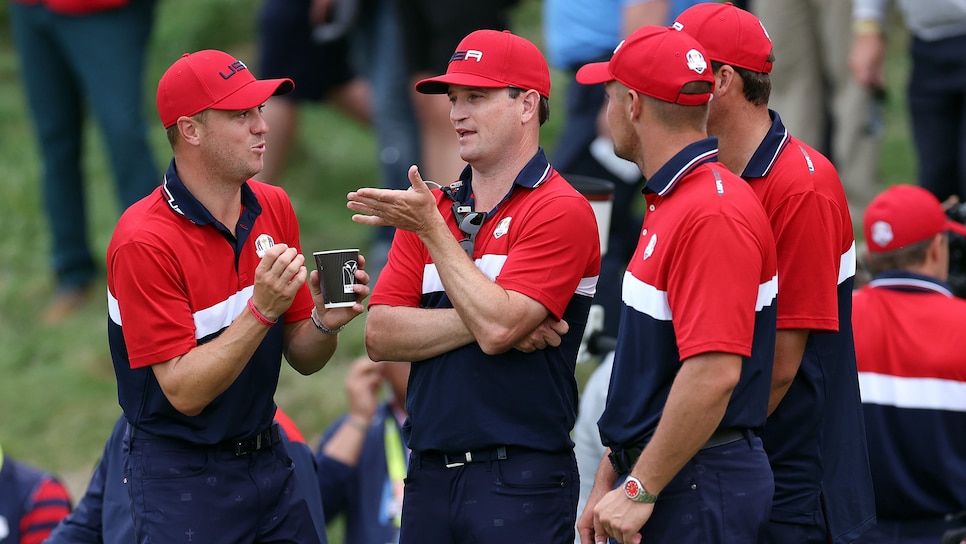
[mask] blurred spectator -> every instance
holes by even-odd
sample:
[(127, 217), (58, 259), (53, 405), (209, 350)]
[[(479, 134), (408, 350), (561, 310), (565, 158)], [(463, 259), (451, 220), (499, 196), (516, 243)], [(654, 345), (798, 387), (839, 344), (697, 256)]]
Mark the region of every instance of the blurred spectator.
[[(911, 69), (907, 92), (912, 134), (918, 161), (917, 182), (943, 201), (955, 194), (961, 201), (966, 199), (966, 88), (966, 4), (960, 0), (901, 0), (897, 3), (903, 12), (905, 23), (912, 35), (910, 47)], [(867, 86), (882, 86), (885, 51), (884, 28), (889, 0), (854, 0), (853, 23), (853, 41), (849, 60), (855, 79)]]
[(446, 184), (457, 179), (466, 164), (459, 156), (457, 134), (450, 120), (450, 104), (445, 95), (417, 93), (412, 87), (417, 81), (446, 72), (448, 64), (459, 52), (453, 53), (463, 37), (478, 29), (504, 30), (510, 28), (509, 11), (519, 0), (495, 0), (487, 2), (457, 2), (441, 0), (398, 0), (398, 5), (406, 66), (410, 80), (410, 94), (420, 132), (420, 171), (424, 179)]
[[(359, 10), (367, 15), (356, 19), (354, 34), (354, 46), (360, 59), (359, 68), (370, 84), (371, 96), (372, 125), (375, 132), (383, 188), (404, 189), (409, 187), (408, 168), (420, 160), (419, 132), (410, 96), (411, 85), (406, 67), (397, 0), (359, 0)], [(367, 270), (372, 278), (370, 284), (374, 284), (385, 262), (395, 229), (391, 227), (375, 228), (373, 244), (367, 255)]]
[(966, 325), (966, 301), (953, 296), (946, 282), (949, 262), (948, 231), (966, 236), (966, 226), (947, 219), (939, 202), (927, 189), (908, 185), (896, 185), (876, 197), (866, 210), (863, 224), (874, 280), (854, 294), (853, 319), (855, 345), (875, 492), (878, 523), (859, 542), (863, 544), (930, 544), (960, 541), (943, 539), (943, 534), (966, 528), (966, 369), (963, 361), (961, 338)]
[[(273, 128), (267, 138), (271, 143), (265, 156), (265, 168), (259, 178), (272, 182), (278, 181), (297, 134), (298, 108), (301, 103), (329, 101), (357, 121), (372, 125), (376, 137), (382, 187), (403, 189), (409, 186), (407, 175), (408, 167), (419, 161), (419, 134), (409, 94), (410, 86), (402, 49), (396, 0), (266, 0), (259, 16), (261, 37), (260, 70), (271, 77), (291, 77), (298, 83), (292, 95), (271, 98), (264, 114)], [(368, 251), (367, 269), (374, 283), (385, 261), (395, 229), (384, 227), (375, 230), (372, 248)]]
[[(122, 415), (117, 421), (106, 443), (100, 460), (76, 509), (56, 527), (44, 544), (129, 544), (136, 541), (131, 513), (131, 499), (125, 486), (122, 453), (123, 441), (129, 425)], [(296, 474), (310, 504), (315, 525), (322, 543), (326, 544), (325, 525), (321, 499), (317, 493), (315, 464), (311, 452), (298, 428), (279, 407), (276, 412), (275, 421), (280, 425), (288, 453), (295, 465)]]
[(643, 218), (635, 208), (640, 204), (636, 197), (644, 181), (636, 165), (614, 155), (613, 146), (606, 123), (600, 122), (605, 93), (602, 85), (587, 86), (574, 83), (575, 71), (584, 64), (609, 59), (620, 40), (630, 32), (645, 24), (665, 24), (669, 7), (669, 0), (546, 0), (543, 5), (543, 28), (548, 59), (552, 66), (567, 73), (566, 107), (563, 124), (552, 158), (553, 166), (565, 174), (589, 176), (614, 183), (613, 204), (607, 242), (607, 250), (601, 261), (601, 277), (594, 303), (604, 308), (604, 334), (616, 339), (620, 308), (620, 279), (637, 242)]
[(33, 467), (4, 455), (0, 447), (0, 542), (12, 544), (40, 544), (54, 528), (71, 510), (71, 501), (67, 490), (56, 476)]
[(304, 103), (328, 101), (352, 118), (367, 126), (370, 121), (370, 91), (368, 82), (357, 74), (350, 64), (350, 45), (346, 27), (331, 35), (314, 32), (326, 22), (335, 1), (352, 2), (356, 0), (265, 0), (259, 13), (259, 75), (263, 78), (290, 78), (297, 84), (290, 94), (270, 98), (263, 112), (271, 130), (266, 136), (267, 145), (263, 168), (256, 179), (278, 184), (298, 131), (298, 107)]
[(143, 86), (145, 54), (152, 28), (156, 0), (12, 0), (9, 4), (10, 18), (23, 82), (42, 158), (42, 192), (44, 209), (51, 232), (52, 265), (56, 283), (56, 293), (41, 318), (50, 325), (61, 321), (89, 299), (103, 254), (90, 248), (87, 229), (86, 181), (82, 166), (83, 142), (87, 109), (91, 110), (101, 130), (115, 184), (116, 194), (122, 210), (148, 193), (161, 182), (149, 145), (143, 113)]
[[(384, 544), (398, 542), (404, 478), (407, 472), (408, 452), (401, 437), (401, 428), (406, 418), (405, 401), (411, 363), (393, 362), (377, 363), (364, 356), (353, 362), (345, 381), (345, 387), (349, 410), (325, 432), (317, 448), (318, 478), (324, 507), (330, 523), (339, 514), (345, 514), (344, 542), (356, 544)], [(386, 385), (386, 398), (381, 402), (380, 391)]]
[(772, 39), (776, 60), (772, 74), (772, 90), (770, 106), (781, 113), (783, 122), (790, 132), (831, 159), (839, 173), (850, 204), (861, 210), (879, 190), (877, 173), (881, 140), (881, 101), (884, 96), (882, 82), (861, 81), (851, 77), (848, 61), (851, 38), (850, 32), (852, 0), (750, 0), (751, 11), (759, 17)]

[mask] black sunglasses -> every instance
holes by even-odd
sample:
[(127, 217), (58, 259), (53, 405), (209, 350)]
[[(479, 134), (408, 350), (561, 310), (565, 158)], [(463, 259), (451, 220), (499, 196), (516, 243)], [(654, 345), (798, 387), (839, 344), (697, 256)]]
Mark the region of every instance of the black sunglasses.
[(445, 195), (447, 195), (453, 202), (452, 209), (455, 221), (459, 229), (466, 237), (458, 243), (466, 251), (471, 260), (473, 260), (475, 241), (477, 235), (486, 217), (486, 213), (482, 212), (472, 211), (471, 207), (466, 205), (461, 205), (456, 196), (455, 192), (462, 184), (461, 180), (449, 186), (444, 186), (437, 184)]

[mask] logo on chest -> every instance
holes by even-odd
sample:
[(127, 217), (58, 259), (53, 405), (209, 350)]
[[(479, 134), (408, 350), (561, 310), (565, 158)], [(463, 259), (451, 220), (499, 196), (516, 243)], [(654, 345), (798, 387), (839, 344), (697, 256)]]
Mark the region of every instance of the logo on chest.
[(513, 217), (506, 217), (500, 221), (494, 230), (494, 238), (498, 239), (508, 233), (509, 228), (512, 218)]
[(643, 252), (642, 256), (643, 260), (646, 260), (653, 254), (658, 238), (656, 233), (652, 234)]

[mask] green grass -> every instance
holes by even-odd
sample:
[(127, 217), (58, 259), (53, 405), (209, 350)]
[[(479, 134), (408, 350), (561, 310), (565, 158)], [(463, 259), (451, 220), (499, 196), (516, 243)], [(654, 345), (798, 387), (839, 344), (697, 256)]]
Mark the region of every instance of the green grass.
[[(5, 452), (66, 476), (77, 499), (119, 412), (106, 332), (106, 307), (103, 277), (96, 299), (71, 319), (55, 327), (41, 326), (38, 318), (51, 293), (46, 222), (39, 203), (39, 161), (11, 42), (5, 2), (0, 3), (0, 150), (0, 199), (5, 209), (0, 214), (3, 262), (0, 266), (0, 440)], [(351, 222), (344, 196), (355, 188), (379, 184), (374, 142), (370, 132), (323, 104), (303, 108), (299, 147), (292, 153), (290, 167), (280, 182), (289, 191), (301, 221), (304, 249), (356, 246), (367, 249), (370, 235), (368, 228)], [(160, 164), (166, 164), (171, 154), (156, 116), (153, 101), (155, 84), (166, 67), (184, 51), (220, 47), (254, 63), (254, 20), (259, 0), (161, 0), (149, 57), (145, 109), (152, 124), (151, 141)], [(347, 328), (336, 356), (322, 372), (305, 378), (285, 367), (276, 398), (312, 441), (345, 408), (343, 380), (349, 361), (363, 353), (363, 319), (358, 319)], [(901, 85), (907, 71), (901, 41), (897, 41), (890, 70), (890, 99), (883, 154), (883, 184), (913, 181), (913, 160), (908, 141)], [(91, 209), (90, 239), (102, 256), (119, 213), (98, 132), (93, 126), (87, 129), (89, 154), (84, 158), (89, 177), (86, 189)], [(524, 0), (515, 13), (514, 30), (542, 45), (538, 0)], [(553, 116), (543, 131), (545, 146), (551, 151), (562, 120), (564, 91), (570, 82), (554, 71)], [(581, 384), (591, 368), (587, 364), (578, 369)]]

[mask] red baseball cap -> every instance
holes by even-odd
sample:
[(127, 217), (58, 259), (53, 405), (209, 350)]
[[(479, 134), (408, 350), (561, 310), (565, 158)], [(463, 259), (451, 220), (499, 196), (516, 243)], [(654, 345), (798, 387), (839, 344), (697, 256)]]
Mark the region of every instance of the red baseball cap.
[(415, 86), (417, 91), (424, 94), (447, 94), (449, 85), (487, 88), (515, 87), (526, 90), (534, 89), (542, 96), (549, 99), (551, 87), (550, 71), (544, 56), (533, 43), (508, 31), (478, 30), (469, 34), (460, 42), (450, 60), (445, 74), (419, 81)]
[(714, 78), (700, 44), (691, 36), (670, 28), (658, 26), (642, 26), (620, 43), (609, 61), (584, 65), (577, 71), (576, 78), (580, 84), (591, 85), (615, 80), (634, 90), (662, 101), (692, 106), (705, 104), (710, 101), (712, 93), (692, 94), (681, 94), (682, 87), (687, 83), (704, 81), (714, 85)]
[(246, 110), (263, 104), (270, 96), (290, 93), (294, 88), (294, 83), (290, 78), (257, 80), (243, 62), (224, 52), (216, 50), (203, 50), (191, 54), (186, 53), (171, 66), (160, 79), (156, 97), (158, 112), (164, 127), (168, 128), (175, 124), (179, 117), (194, 115), (206, 109), (233, 110)]
[(947, 217), (937, 197), (922, 187), (910, 185), (894, 185), (876, 196), (866, 209), (863, 222), (864, 233), (868, 250), (873, 253), (893, 251), (930, 238), (942, 232), (949, 231), (966, 236), (966, 226), (951, 220)]
[(694, 5), (680, 14), (672, 26), (695, 37), (704, 46), (710, 60), (760, 73), (769, 73), (772, 69), (773, 63), (768, 61), (773, 49), (772, 41), (760, 20), (749, 12), (739, 8), (730, 3), (707, 2)]

